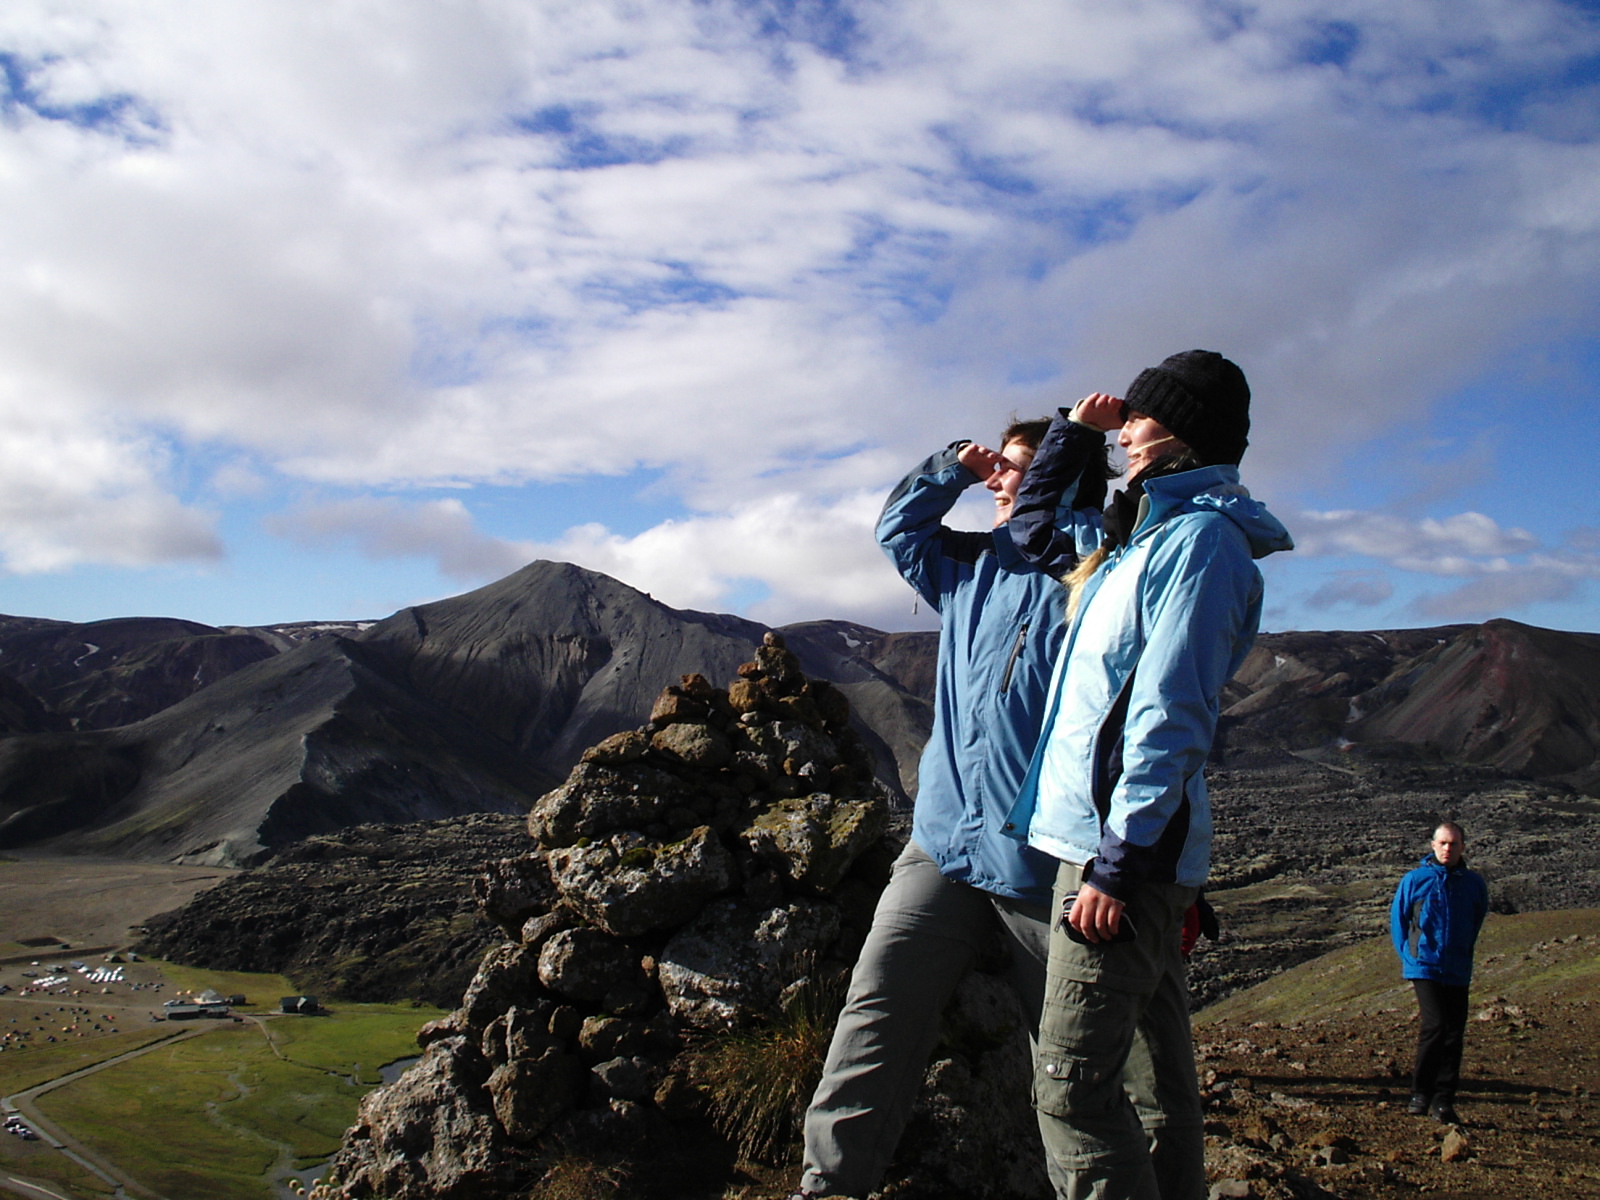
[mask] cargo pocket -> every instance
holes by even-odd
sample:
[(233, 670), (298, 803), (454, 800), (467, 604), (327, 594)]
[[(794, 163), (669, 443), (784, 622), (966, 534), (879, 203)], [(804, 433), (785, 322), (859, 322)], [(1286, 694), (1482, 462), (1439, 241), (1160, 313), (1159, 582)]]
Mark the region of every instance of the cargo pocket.
[(1124, 1104), (1121, 1071), (1128, 1057), (1136, 1021), (1136, 996), (1105, 987), (1052, 977), (1048, 984), (1040, 1030), (1033, 1080), (1034, 1103), (1041, 1112), (1060, 1118), (1104, 1116)]

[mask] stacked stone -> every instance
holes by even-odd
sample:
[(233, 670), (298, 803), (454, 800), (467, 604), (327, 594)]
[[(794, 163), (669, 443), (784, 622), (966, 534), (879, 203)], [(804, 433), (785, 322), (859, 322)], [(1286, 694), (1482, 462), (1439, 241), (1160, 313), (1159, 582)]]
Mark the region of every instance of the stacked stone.
[(565, 783), (536, 802), (527, 819), (535, 850), (491, 864), (474, 886), (483, 911), (513, 939), (489, 952), (455, 1012), (420, 1031), (423, 1056), (396, 1084), (368, 1094), (322, 1189), (326, 1195), (383, 1195), (400, 1200), (525, 1193), (548, 1146), (615, 1142), (673, 1122), (704, 1122), (703, 1107), (680, 1057), (688, 1035), (742, 1026), (771, 1014), (818, 962), (848, 963), (855, 951), (847, 897), (853, 888), (869, 901), (876, 888), (851, 880), (861, 855), (884, 839), (889, 805), (865, 748), (849, 724), (849, 703), (830, 683), (806, 678), (778, 635), (770, 634), (726, 690), (695, 674), (662, 691), (646, 727), (612, 735), (586, 752)]

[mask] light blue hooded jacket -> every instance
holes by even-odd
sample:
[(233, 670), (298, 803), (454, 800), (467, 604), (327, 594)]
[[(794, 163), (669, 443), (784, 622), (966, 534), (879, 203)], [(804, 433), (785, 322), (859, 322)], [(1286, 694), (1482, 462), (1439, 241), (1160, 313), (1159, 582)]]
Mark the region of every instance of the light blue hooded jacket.
[[(1055, 872), (1055, 861), (1007, 836), (1002, 827), (1025, 773), (1039, 733), (1051, 668), (1064, 636), (1064, 590), (1056, 578), (1099, 544), (1102, 517), (1098, 509), (1070, 509), (1070, 491), (1060, 519), (1072, 535), (1057, 542), (1055, 559), (1040, 568), (1021, 558), (1005, 525), (983, 532), (955, 531), (940, 523), (964, 490), (979, 481), (957, 458), (960, 443), (930, 457), (909, 473), (888, 497), (876, 530), (879, 543), (902, 576), (941, 617), (932, 731), (920, 761), (912, 837), (948, 877), (1002, 897), (1047, 903)], [(1104, 440), (1097, 437), (1073, 449), (1086, 463)]]
[(1086, 880), (1115, 899), (1129, 900), (1133, 880), (1201, 887), (1210, 868), (1211, 816), (1202, 769), (1213, 743), (1222, 688), (1248, 653), (1259, 626), (1263, 584), (1253, 560), (1293, 546), (1285, 527), (1241, 487), (1236, 466), (1209, 466), (1147, 480), (1140, 515), (1127, 544), (1115, 550), (1088, 581), (1064, 649), (1056, 664), (1044, 730), (1008, 824), (1011, 833), (1062, 861), (1090, 865)]

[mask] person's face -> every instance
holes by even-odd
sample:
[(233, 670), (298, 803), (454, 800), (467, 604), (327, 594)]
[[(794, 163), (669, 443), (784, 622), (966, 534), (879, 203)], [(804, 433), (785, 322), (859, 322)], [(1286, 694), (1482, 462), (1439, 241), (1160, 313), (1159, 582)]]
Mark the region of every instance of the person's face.
[(998, 527), (1009, 520), (1018, 488), (1026, 471), (1036, 452), (1024, 442), (1014, 439), (1004, 443), (1000, 449), (1001, 460), (994, 471), (984, 484), (994, 495), (996, 509), (994, 526)]
[(1153, 418), (1131, 411), (1126, 416), (1118, 436), (1118, 442), (1127, 455), (1126, 477), (1130, 479), (1136, 478), (1148, 467), (1174, 446), (1178, 439)]
[(1447, 868), (1460, 861), (1464, 853), (1463, 839), (1452, 831), (1441, 828), (1435, 831), (1431, 845), (1434, 856), (1441, 865)]

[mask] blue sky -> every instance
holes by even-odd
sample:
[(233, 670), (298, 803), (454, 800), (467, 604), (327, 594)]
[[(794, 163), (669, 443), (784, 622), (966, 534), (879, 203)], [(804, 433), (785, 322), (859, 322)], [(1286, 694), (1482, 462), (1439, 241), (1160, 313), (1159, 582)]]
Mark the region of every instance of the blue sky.
[[(909, 465), (956, 437), (992, 438), (1010, 413), (1045, 413), (1191, 346), (1221, 350), (1244, 366), (1256, 396), (1244, 480), (1296, 533), (1299, 549), (1268, 561), (1268, 629), (1405, 627), (1502, 617), (1567, 629), (1600, 629), (1600, 11), (1547, 0), (1214, 3), (725, 1), (214, 4), (9, 0), (0, 24), (0, 611), (71, 620), (166, 614), (218, 624), (374, 617), (483, 584), (537, 557), (579, 561), (675, 604), (781, 622), (830, 615), (891, 629), (927, 626), (870, 537), (880, 499)], [(985, 523), (981, 498), (960, 519)]]

